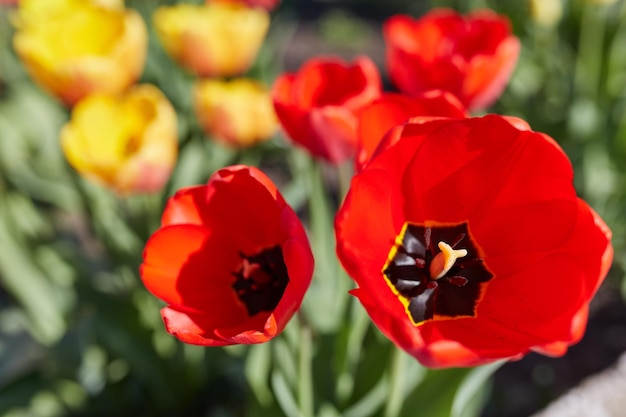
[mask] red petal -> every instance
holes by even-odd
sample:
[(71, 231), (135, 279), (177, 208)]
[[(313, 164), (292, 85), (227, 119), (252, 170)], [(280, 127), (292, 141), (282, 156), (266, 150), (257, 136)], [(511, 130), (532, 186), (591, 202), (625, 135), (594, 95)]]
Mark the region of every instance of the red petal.
[(496, 276), (489, 283), (484, 297), (477, 308), (478, 321), (482, 316), (489, 317), (518, 332), (531, 335), (537, 339), (529, 348), (535, 345), (556, 340), (569, 341), (571, 334), (571, 319), (585, 301), (584, 280), (583, 274), (577, 263), (566, 254), (556, 253), (547, 256), (542, 260), (529, 266), (518, 273), (507, 276)]
[(338, 256), (349, 275), (355, 279), (361, 288), (365, 285), (367, 291), (374, 291), (373, 286), (382, 290), (387, 285), (384, 281), (380, 272), (386, 261), (390, 249), (393, 245), (395, 238), (402, 226), (401, 218), (398, 219), (400, 224), (394, 224), (393, 213), (398, 210), (396, 197), (398, 193), (389, 185), (393, 184), (392, 178), (386, 171), (367, 170), (353, 179), (351, 188), (345, 200), (336, 217), (335, 225)]
[(351, 291), (351, 294), (357, 297), (378, 329), (393, 342), (406, 351), (412, 353), (419, 352), (424, 346), (424, 342), (419, 331), (410, 321), (401, 303), (388, 287), (380, 292), (372, 292), (366, 289), (358, 288)]
[(194, 314), (190, 314), (168, 307), (161, 309), (161, 314), (167, 331), (183, 342), (195, 345), (210, 346), (224, 346), (233, 344), (233, 342), (222, 339), (214, 334), (211, 327), (205, 328), (201, 315)]
[(307, 109), (299, 107), (298, 103), (294, 101), (292, 90), (292, 86), (296, 76), (289, 74), (283, 74), (275, 80), (272, 90), (272, 98), (274, 105), (274, 109), (283, 129), (289, 138), (300, 141), (305, 140), (309, 134), (307, 127)]
[(275, 79), (272, 89), (272, 98), (274, 102), (280, 103), (284, 105), (289, 105), (294, 103), (292, 92), (293, 84), (295, 80), (295, 75), (291, 74), (283, 74)]
[(405, 122), (410, 118), (416, 116), (434, 116), (456, 118), (464, 118), (466, 114), (462, 106), (454, 96), (440, 91), (432, 91), (418, 97), (412, 97), (399, 94), (387, 93), (366, 107), (359, 113), (358, 134), (358, 159), (359, 167), (362, 168), (371, 157), (385, 134), (393, 127)]
[(250, 254), (282, 243), (286, 237), (279, 226), (280, 215), (284, 204), (284, 200), (277, 201), (275, 188), (269, 189), (255, 178), (256, 170), (246, 169), (222, 169), (212, 176), (208, 184), (210, 196), (207, 203), (207, 226), (220, 235), (227, 235), (239, 252)]
[(584, 201), (578, 199), (578, 217), (573, 231), (566, 244), (560, 250), (572, 257), (580, 267), (584, 277), (585, 300), (588, 302), (598, 289), (606, 276), (613, 260), (613, 248), (611, 244), (611, 232), (604, 222)]
[(169, 307), (163, 308), (161, 312), (167, 331), (185, 343), (207, 346), (223, 346), (235, 344), (250, 344), (266, 342), (277, 334), (277, 329), (273, 315), (261, 314), (251, 318), (247, 322), (235, 327), (217, 329), (213, 327), (212, 317), (202, 314), (187, 313)]
[(357, 120), (353, 113), (346, 108), (335, 106), (326, 106), (324, 107), (311, 109), (309, 113), (309, 123), (312, 135), (307, 136), (311, 141), (308, 143), (301, 143), (314, 155), (326, 159), (333, 163), (339, 163), (354, 155), (356, 148), (356, 136)]
[(518, 39), (514, 37), (510, 37), (501, 43), (493, 56), (480, 55), (473, 58), (470, 62), (467, 68), (467, 75), (464, 83), (462, 96), (466, 97), (465, 101), (470, 109), (483, 109), (489, 107), (503, 92), (515, 68), (520, 51), (521, 45)]
[(561, 356), (565, 354), (569, 346), (581, 340), (584, 334), (588, 316), (588, 305), (584, 304), (572, 318), (571, 330), (570, 331), (572, 336), (565, 341), (557, 341), (542, 345), (534, 346), (531, 350), (545, 355), (555, 357)]
[(197, 186), (182, 189), (176, 192), (174, 196), (169, 199), (163, 212), (161, 222), (162, 226), (181, 224), (189, 224), (202, 225), (206, 223), (204, 219), (207, 196), (207, 188), (204, 186)]
[(234, 327), (216, 329), (215, 332), (216, 335), (235, 344), (253, 344), (266, 342), (278, 334), (278, 330), (276, 324), (273, 314), (266, 313), (262, 313), (250, 318), (247, 322)]
[(248, 314), (232, 289), (233, 277), (232, 272), (238, 268), (241, 261), (238, 251), (227, 238), (222, 238), (197, 225), (175, 225), (163, 228), (156, 232), (147, 243), (144, 253), (144, 262), (141, 268), (141, 275), (145, 286), (156, 296), (179, 309), (201, 312), (213, 318), (213, 326), (230, 326), (247, 320)]
[(307, 109), (328, 106), (342, 106), (353, 111), (368, 103), (380, 94), (381, 82), (376, 67), (368, 57), (359, 57), (353, 65), (349, 65), (339, 58), (319, 58), (309, 60), (298, 72), (292, 87), (292, 96), (300, 108)]
[(290, 236), (293, 236), (283, 245), (283, 255), (289, 276), (289, 282), (280, 301), (274, 310), (272, 315), (276, 328), (276, 332), (280, 333), (291, 318), (299, 309), (305, 294), (310, 284), (314, 268), (314, 259), (308, 241), (296, 214), (287, 206), (282, 217), (282, 227), (291, 231)]
[(564, 153), (552, 143), (547, 141), (540, 135), (529, 132), (520, 132), (499, 116), (487, 116), (483, 118), (449, 122), (439, 129), (433, 131), (424, 139), (407, 169), (412, 174), (407, 176), (404, 186), (405, 194), (411, 196), (407, 203), (406, 212), (409, 220), (419, 222), (427, 220), (445, 222), (458, 222), (470, 220), (470, 227), (477, 234), (494, 222), (494, 209), (504, 212), (517, 206), (526, 205), (533, 201), (574, 200), (575, 195), (572, 183), (572, 169)]

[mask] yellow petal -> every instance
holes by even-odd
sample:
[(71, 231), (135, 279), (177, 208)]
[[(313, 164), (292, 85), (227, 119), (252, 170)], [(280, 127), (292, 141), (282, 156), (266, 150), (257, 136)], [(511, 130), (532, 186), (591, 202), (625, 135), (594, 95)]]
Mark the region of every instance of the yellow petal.
[(209, 79), (198, 81), (194, 88), (194, 105), (196, 114), (201, 126), (210, 136), (229, 145), (239, 147), (247, 147), (270, 138), (275, 132), (277, 128), (277, 121), (269, 91), (261, 83), (248, 79), (236, 79), (229, 82)]
[(68, 162), (83, 175), (106, 185), (123, 194), (131, 192), (151, 192), (160, 190), (168, 179), (177, 157), (177, 132), (175, 111), (162, 93), (153, 85), (138, 85), (121, 97), (108, 94), (94, 94), (80, 101), (73, 109), (71, 119), (61, 130), (61, 143)]
[(52, 20), (66, 13), (70, 12), (77, 7), (93, 5), (113, 9), (124, 9), (124, 0), (20, 0), (17, 14), (15, 19), (18, 26), (31, 25), (37, 25), (46, 20)]
[(161, 7), (156, 10), (153, 16), (154, 25), (158, 36), (166, 52), (182, 66), (198, 75), (205, 76), (230, 76), (240, 74), (246, 71), (255, 59), (269, 26), (269, 15), (267, 11), (257, 8), (249, 8), (240, 4), (211, 3), (206, 5), (181, 4)]
[(68, 11), (34, 25), (19, 27), (14, 37), (14, 47), (32, 77), (40, 86), (70, 105), (89, 94), (96, 92), (118, 93), (123, 91), (138, 79), (143, 69), (147, 46), (147, 33), (145, 25), (139, 14), (133, 10), (108, 9), (88, 4), (81, 4)]

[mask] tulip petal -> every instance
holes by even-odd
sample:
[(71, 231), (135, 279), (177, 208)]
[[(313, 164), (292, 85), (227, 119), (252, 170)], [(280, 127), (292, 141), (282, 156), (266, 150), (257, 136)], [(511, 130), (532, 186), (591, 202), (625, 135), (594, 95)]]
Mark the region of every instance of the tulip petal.
[(175, 336), (180, 340), (188, 344), (206, 346), (225, 346), (234, 344), (234, 342), (220, 338), (209, 330), (207, 334), (207, 329), (211, 329), (211, 326), (204, 326), (202, 315), (193, 314), (189, 314), (170, 307), (166, 307), (161, 310), (161, 313), (167, 332)]
[(451, 94), (440, 91), (432, 91), (417, 97), (412, 97), (399, 94), (386, 93), (366, 107), (359, 113), (357, 134), (358, 150), (358, 168), (361, 169), (371, 157), (384, 136), (392, 127), (406, 122), (409, 118), (417, 116), (432, 116), (456, 118), (463, 118), (467, 115), (459, 101)]
[(191, 225), (175, 225), (163, 228), (151, 237), (146, 246), (141, 272), (144, 284), (154, 295), (179, 309), (201, 312), (214, 318), (214, 327), (231, 326), (248, 320), (248, 314), (233, 289), (234, 278), (233, 274), (241, 263), (241, 258), (237, 251), (226, 238), (221, 238), (201, 226)]

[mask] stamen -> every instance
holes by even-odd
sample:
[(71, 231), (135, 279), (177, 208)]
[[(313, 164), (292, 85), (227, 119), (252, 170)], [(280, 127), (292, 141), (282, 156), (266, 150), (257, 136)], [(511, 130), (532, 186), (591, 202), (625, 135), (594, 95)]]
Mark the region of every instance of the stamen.
[(441, 278), (446, 275), (448, 271), (452, 268), (458, 258), (462, 258), (468, 254), (467, 249), (460, 249), (456, 250), (446, 243), (442, 241), (439, 241), (438, 246), (441, 251), (432, 259), (429, 270), (431, 279), (436, 280)]

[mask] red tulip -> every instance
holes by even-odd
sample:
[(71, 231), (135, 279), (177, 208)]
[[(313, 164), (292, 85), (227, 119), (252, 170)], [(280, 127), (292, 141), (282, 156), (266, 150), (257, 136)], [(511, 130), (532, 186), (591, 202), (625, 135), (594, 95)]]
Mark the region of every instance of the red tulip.
[(321, 58), (311, 59), (295, 74), (287, 73), (279, 77), (274, 84), (272, 94), (276, 112), (284, 130), (294, 142), (308, 150), (314, 156), (325, 159), (333, 163), (340, 163), (353, 156), (356, 150), (357, 115), (361, 109), (379, 96), (381, 91), (381, 79), (375, 64), (368, 57), (359, 57), (351, 66), (336, 58)]
[(209, 180), (208, 184), (180, 190), (169, 200), (162, 217), (162, 225), (147, 242), (140, 272), (145, 286), (156, 296), (168, 304), (161, 312), (167, 331), (185, 343), (209, 346), (262, 343), (279, 334), (299, 307), (312, 277), (313, 258), (305, 232), (296, 214), (286, 203), (270, 179), (257, 169), (239, 165), (218, 170)]
[(396, 144), (380, 152), (352, 181), (352, 186), (336, 218), (337, 253), (344, 267), (358, 285), (352, 292), (361, 302), (379, 329), (396, 344), (429, 367), (475, 366), (503, 358), (515, 358), (532, 351), (558, 356), (582, 337), (587, 318), (588, 304), (604, 278), (612, 261), (611, 232), (601, 218), (574, 193), (572, 168), (566, 156), (556, 143), (546, 135), (530, 131), (521, 122), (491, 115), (483, 118), (438, 120), (405, 125)]
[(489, 10), (482, 10), (463, 16), (452, 10), (446, 9), (436, 9), (417, 20), (405, 15), (395, 15), (384, 23), (383, 34), (387, 47), (387, 66), (392, 80), (401, 91), (416, 95), (428, 90), (437, 89), (447, 90), (456, 95), (469, 110), (485, 108), (491, 105), (502, 93), (515, 67), (520, 49), (520, 41), (512, 35), (508, 19)]
[(406, 122), (409, 118), (419, 116), (428, 116), (452, 118), (464, 118), (468, 116), (461, 103), (451, 94), (437, 90), (433, 90), (415, 97), (392, 93), (385, 93), (361, 111), (359, 115), (356, 168), (359, 172), (371, 158), (380, 141), (391, 128)]

